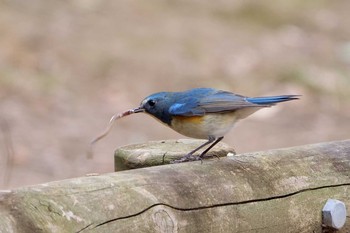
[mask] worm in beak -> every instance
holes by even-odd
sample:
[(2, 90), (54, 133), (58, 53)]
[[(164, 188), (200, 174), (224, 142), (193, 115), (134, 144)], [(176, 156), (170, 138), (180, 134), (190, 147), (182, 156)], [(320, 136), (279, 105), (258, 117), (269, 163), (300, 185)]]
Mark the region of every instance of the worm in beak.
[[(130, 115), (134, 113), (144, 112), (144, 110), (142, 107), (138, 107), (138, 108), (128, 110), (120, 114), (116, 114), (112, 116), (106, 129), (90, 142), (90, 147), (91, 147), (97, 142), (106, 136), (107, 136), (110, 131), (116, 120), (126, 116)], [(92, 152), (91, 148), (90, 151), (88, 154), (88, 158), (92, 158)]]

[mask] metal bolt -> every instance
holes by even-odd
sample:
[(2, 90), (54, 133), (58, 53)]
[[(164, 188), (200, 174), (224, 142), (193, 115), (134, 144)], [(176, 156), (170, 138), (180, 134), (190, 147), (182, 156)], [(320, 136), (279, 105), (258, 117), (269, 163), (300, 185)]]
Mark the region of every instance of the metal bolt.
[(334, 199), (328, 199), (325, 205), (322, 210), (323, 218), (323, 223), (326, 227), (330, 227), (338, 230), (344, 226), (346, 219), (346, 208), (344, 203), (338, 200)]

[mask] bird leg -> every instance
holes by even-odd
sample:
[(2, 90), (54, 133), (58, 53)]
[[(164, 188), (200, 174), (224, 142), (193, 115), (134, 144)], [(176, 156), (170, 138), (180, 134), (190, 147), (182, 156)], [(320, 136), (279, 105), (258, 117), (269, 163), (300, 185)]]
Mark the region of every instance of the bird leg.
[[(216, 139), (215, 137), (211, 136), (210, 135), (208, 141), (196, 148), (183, 157), (177, 160), (172, 161), (171, 163), (178, 163), (185, 162), (189, 161), (202, 160), (205, 154), (214, 146), (224, 138), (222, 137)], [(209, 147), (198, 156), (193, 156), (193, 154), (202, 148), (208, 145), (211, 144)]]
[(209, 150), (211, 149), (224, 138), (223, 136), (218, 138), (207, 148), (207, 149), (200, 154), (199, 158), (202, 159)]

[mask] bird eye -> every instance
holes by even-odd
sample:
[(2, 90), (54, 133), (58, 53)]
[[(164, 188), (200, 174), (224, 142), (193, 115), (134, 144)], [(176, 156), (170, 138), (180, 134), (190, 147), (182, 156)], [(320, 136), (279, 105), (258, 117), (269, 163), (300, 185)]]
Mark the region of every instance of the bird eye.
[(152, 107), (157, 103), (155, 101), (151, 99), (151, 100), (148, 101), (148, 105)]

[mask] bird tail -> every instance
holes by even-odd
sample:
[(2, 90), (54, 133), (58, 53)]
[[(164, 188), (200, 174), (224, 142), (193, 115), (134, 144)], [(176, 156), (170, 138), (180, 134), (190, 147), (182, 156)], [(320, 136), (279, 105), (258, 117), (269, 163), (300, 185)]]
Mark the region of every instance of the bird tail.
[(255, 104), (262, 105), (273, 105), (277, 103), (282, 102), (299, 99), (299, 95), (280, 95), (282, 96), (277, 96), (259, 97), (250, 97), (246, 98), (247, 101)]

